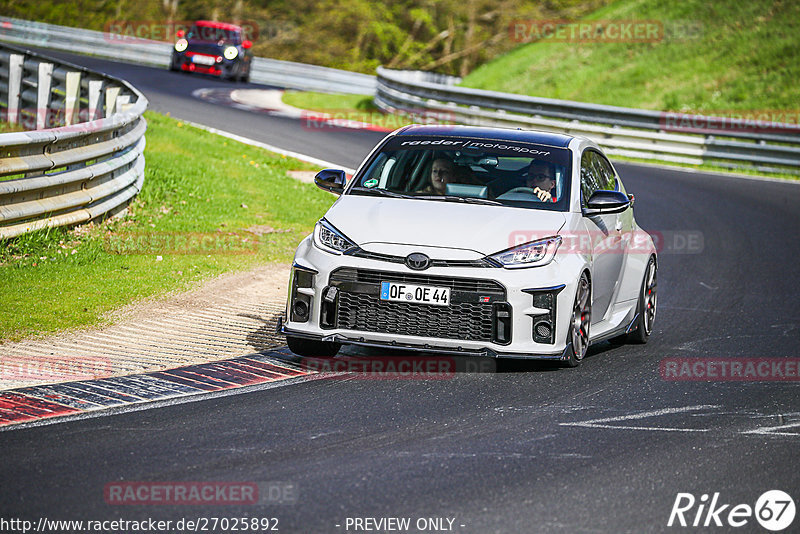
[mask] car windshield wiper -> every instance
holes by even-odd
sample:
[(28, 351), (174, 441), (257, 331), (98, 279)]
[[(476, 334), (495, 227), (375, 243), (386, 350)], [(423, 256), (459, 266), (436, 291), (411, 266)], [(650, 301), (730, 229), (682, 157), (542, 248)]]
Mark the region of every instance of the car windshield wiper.
[(354, 186), (351, 191), (367, 193), (368, 194), (373, 194), (395, 198), (415, 198), (415, 197), (383, 189), (375, 189), (367, 188), (359, 186)]
[(435, 200), (453, 202), (494, 205), (503, 205), (503, 203), (492, 200), (474, 197), (463, 197), (451, 195), (424, 195), (420, 196), (415, 196), (412, 198), (416, 198), (428, 200)]

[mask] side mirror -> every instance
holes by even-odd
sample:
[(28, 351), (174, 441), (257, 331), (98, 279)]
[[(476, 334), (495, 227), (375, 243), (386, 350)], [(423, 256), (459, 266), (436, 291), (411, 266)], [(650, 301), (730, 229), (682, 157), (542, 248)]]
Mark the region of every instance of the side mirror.
[(186, 35), (185, 34), (184, 30), (178, 30), (176, 34), (176, 37), (178, 38), (182, 38)]
[(598, 190), (593, 193), (587, 202), (587, 206), (583, 211), (584, 216), (588, 216), (619, 213), (624, 211), (630, 207), (632, 203), (631, 199), (626, 195), (619, 191)]
[(252, 42), (248, 40), (246, 40), (242, 42), (242, 47), (245, 49), (250, 49), (252, 46)]
[(347, 183), (346, 175), (345, 171), (337, 169), (325, 169), (316, 174), (314, 180), (316, 185), (322, 189), (337, 194), (341, 194), (343, 191)]

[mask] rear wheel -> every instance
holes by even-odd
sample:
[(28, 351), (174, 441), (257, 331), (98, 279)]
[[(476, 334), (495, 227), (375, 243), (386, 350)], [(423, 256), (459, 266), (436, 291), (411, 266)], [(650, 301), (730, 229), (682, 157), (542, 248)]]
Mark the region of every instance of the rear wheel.
[(290, 350), (297, 355), (309, 357), (332, 357), (337, 354), (341, 347), (340, 343), (293, 337), (287, 335), (287, 344)]
[(577, 290), (569, 327), (568, 339), (567, 340), (570, 344), (568, 351), (568, 357), (564, 362), (567, 367), (578, 367), (586, 354), (589, 344), (589, 329), (591, 318), (591, 292), (588, 276), (584, 271), (579, 280)]
[(657, 307), (657, 266), (654, 257), (651, 257), (648, 263), (642, 285), (637, 305), (637, 312), (635, 321), (630, 332), (616, 337), (609, 340), (611, 342), (618, 345), (626, 343), (643, 344), (647, 342), (652, 331)]
[(642, 344), (647, 343), (649, 337), (652, 332), (657, 308), (657, 266), (654, 258), (652, 256), (649, 261), (643, 282), (638, 304), (639, 314), (635, 325), (635, 329), (628, 334), (628, 342)]

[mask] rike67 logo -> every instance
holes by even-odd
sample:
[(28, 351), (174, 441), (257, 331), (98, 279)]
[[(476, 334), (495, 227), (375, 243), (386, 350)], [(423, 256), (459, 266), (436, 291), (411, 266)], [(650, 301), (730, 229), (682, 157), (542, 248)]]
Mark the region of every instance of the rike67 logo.
[(724, 503), (720, 499), (720, 493), (716, 492), (711, 497), (704, 493), (698, 500), (692, 493), (678, 493), (674, 502), (668, 521), (667, 526), (696, 527), (721, 527), (725, 525), (730, 527), (737, 528), (750, 524), (753, 518), (765, 529), (776, 532), (785, 530), (792, 524), (795, 517), (796, 507), (793, 498), (785, 492), (778, 490), (770, 490), (762, 494), (757, 500), (754, 507), (745, 503), (734, 505)]

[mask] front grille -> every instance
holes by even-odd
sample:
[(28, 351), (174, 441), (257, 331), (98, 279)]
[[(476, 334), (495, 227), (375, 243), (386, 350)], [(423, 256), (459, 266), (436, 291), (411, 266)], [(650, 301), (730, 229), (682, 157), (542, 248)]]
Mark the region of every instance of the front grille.
[[(497, 309), (505, 299), (505, 289), (499, 283), (489, 280), (467, 279), (406, 273), (393, 273), (360, 269), (343, 268), (331, 273), (330, 283), (338, 288), (337, 309), (335, 325), (339, 328), (351, 330), (450, 339), (497, 342)], [(451, 291), (450, 306), (380, 301), (380, 282), (392, 282), (449, 287)]]

